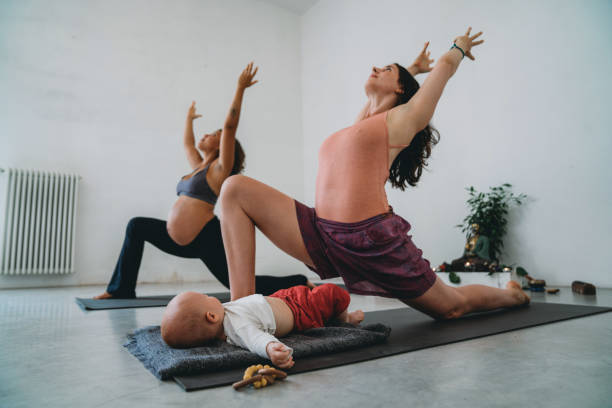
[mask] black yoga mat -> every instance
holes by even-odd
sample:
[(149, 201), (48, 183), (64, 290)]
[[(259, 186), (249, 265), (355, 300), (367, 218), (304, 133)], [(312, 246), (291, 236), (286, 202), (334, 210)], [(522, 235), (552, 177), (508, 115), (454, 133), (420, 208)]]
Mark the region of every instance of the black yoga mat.
[[(75, 298), (76, 303), (84, 310), (101, 310), (114, 309), (131, 308), (154, 307), (165, 307), (175, 295), (161, 295), (159, 296), (140, 297), (129, 299), (109, 299), (97, 300), (89, 298)], [(222, 303), (229, 302), (231, 298), (229, 292), (221, 292), (219, 293), (210, 293), (209, 296), (213, 296), (219, 299)], [(347, 288), (343, 284), (335, 284), (345, 289)]]
[[(85, 310), (103, 310), (112, 309), (131, 308), (154, 307), (161, 307), (166, 306), (175, 295), (162, 295), (158, 296), (140, 297), (129, 299), (105, 299), (99, 300), (87, 298), (75, 298), (78, 305)], [(230, 292), (221, 292), (219, 293), (211, 293), (207, 295), (218, 298), (222, 302), (230, 302)]]
[[(380, 323), (390, 326), (392, 330), (387, 342), (363, 348), (321, 356), (299, 359), (288, 373), (293, 374), (359, 362), (456, 342), (574, 318), (612, 311), (612, 308), (604, 307), (532, 302), (529, 307), (475, 314), (451, 321), (435, 321), (423, 314), (408, 308), (393, 309), (366, 313), (364, 323)], [(175, 376), (175, 380), (185, 391), (190, 391), (230, 384), (242, 378), (244, 368), (190, 376)]]

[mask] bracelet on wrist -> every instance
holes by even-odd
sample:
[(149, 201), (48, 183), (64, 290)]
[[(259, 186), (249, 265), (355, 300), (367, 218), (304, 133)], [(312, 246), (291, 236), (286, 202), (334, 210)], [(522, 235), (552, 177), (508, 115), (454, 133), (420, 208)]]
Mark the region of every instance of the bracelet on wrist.
[(462, 54), (462, 60), (465, 56), (465, 53), (463, 49), (460, 47), (455, 44), (457, 43), (453, 43), (453, 46), (449, 49), (452, 50), (454, 48), (458, 49)]

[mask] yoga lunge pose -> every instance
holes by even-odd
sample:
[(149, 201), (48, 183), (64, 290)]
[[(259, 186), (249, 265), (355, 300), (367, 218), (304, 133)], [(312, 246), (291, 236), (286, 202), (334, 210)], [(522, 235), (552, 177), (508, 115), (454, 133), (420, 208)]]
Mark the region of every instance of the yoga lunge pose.
[[(283, 251), (303, 262), (324, 279), (341, 276), (350, 292), (360, 294), (393, 297), (437, 319), (455, 318), (470, 312), (517, 306), (529, 302), (528, 296), (512, 281), (505, 290), (477, 284), (456, 288), (445, 285), (435, 274), (407, 233), (411, 227), (408, 222), (393, 212), (387, 201), (384, 185), (388, 179), (392, 186), (402, 189), (417, 183), (433, 146), (438, 140), (437, 133), (429, 124), (446, 83), (456, 71), (464, 56), (474, 60), (471, 49), (484, 41), (476, 40), (482, 33), (471, 35), (471, 27), (465, 34), (456, 38), (452, 48), (439, 59), (421, 87), (408, 71), (397, 63), (374, 69), (364, 86), (368, 100), (354, 125), (339, 131), (326, 139), (319, 150), (315, 202), (315, 208), (309, 208), (265, 184), (241, 175), (229, 177), (222, 189), (222, 230), (228, 259), (231, 297), (235, 300), (254, 293), (255, 225)], [(430, 59), (426, 44), (411, 70), (413, 74), (429, 70)]]
[(312, 289), (306, 286), (297, 286), (277, 291), (270, 296), (252, 295), (227, 303), (222, 303), (216, 298), (194, 292), (184, 292), (174, 297), (167, 306), (162, 319), (161, 330), (162, 337), (169, 346), (179, 348), (203, 345), (214, 339), (224, 340), (231, 344), (248, 349), (264, 358), (269, 358), (273, 364), (281, 368), (289, 368), (293, 366), (292, 350), (276, 338), (285, 336), (294, 331), (301, 331), (322, 326), (334, 318), (357, 326), (364, 318), (364, 313), (360, 310), (348, 313), (350, 297), (347, 291), (333, 284), (325, 284)]
[[(236, 92), (223, 128), (205, 135), (198, 141), (196, 150), (193, 128), (193, 121), (201, 116), (196, 113), (195, 102), (189, 107), (183, 142), (189, 164), (193, 168), (193, 172), (183, 177), (177, 185), (178, 198), (170, 211), (168, 221), (150, 218), (138, 217), (132, 218), (128, 224), (122, 249), (112, 277), (105, 292), (94, 299), (119, 298), (134, 298), (137, 277), (142, 257), (145, 240), (166, 253), (186, 258), (199, 258), (222, 284), (229, 288), (228, 272), (219, 219), (214, 215), (213, 210), (222, 184), (229, 175), (239, 173), (243, 170), (245, 154), (240, 144), (235, 138), (244, 91), (258, 81), (253, 79), (257, 71), (251, 62), (240, 75)], [(303, 274), (283, 277), (257, 276), (256, 289), (258, 293), (269, 294), (281, 289), (302, 284), (312, 285)]]

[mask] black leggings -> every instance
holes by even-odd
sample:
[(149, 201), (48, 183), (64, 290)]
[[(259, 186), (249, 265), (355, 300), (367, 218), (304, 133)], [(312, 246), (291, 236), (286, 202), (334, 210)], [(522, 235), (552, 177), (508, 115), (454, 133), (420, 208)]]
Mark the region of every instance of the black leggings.
[[(165, 221), (152, 218), (138, 217), (133, 218), (128, 222), (124, 243), (111, 280), (107, 288), (107, 292), (117, 298), (132, 298), (136, 296), (135, 291), (137, 277), (142, 257), (145, 242), (149, 242), (159, 249), (170, 254), (185, 258), (199, 258), (222, 284), (229, 288), (228, 269), (219, 220), (216, 216), (207, 223), (199, 234), (190, 244), (183, 246), (176, 244), (168, 234)], [(306, 284), (307, 278), (303, 275), (291, 275), (282, 277), (264, 276), (256, 276), (256, 293), (267, 295), (271, 294), (278, 290), (293, 286)]]

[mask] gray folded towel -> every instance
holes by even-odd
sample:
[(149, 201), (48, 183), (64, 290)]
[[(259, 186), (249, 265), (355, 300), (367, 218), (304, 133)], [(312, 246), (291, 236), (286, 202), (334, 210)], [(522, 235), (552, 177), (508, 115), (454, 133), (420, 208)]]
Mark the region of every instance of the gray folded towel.
[[(133, 334), (128, 335), (128, 341), (124, 346), (135, 356), (158, 378), (162, 380), (170, 379), (175, 376), (182, 376), (200, 374), (206, 372), (217, 371), (269, 362), (250, 351), (219, 341), (207, 346), (186, 349), (176, 349), (168, 347), (161, 337), (159, 326), (150, 326), (138, 330)], [(389, 336), (391, 329), (387, 326), (380, 324), (373, 324), (357, 327), (335, 321), (334, 326), (310, 329), (299, 333), (294, 333), (282, 338), (282, 342), (293, 349), (293, 355), (295, 360), (308, 356), (331, 353), (374, 344), (385, 341)]]

